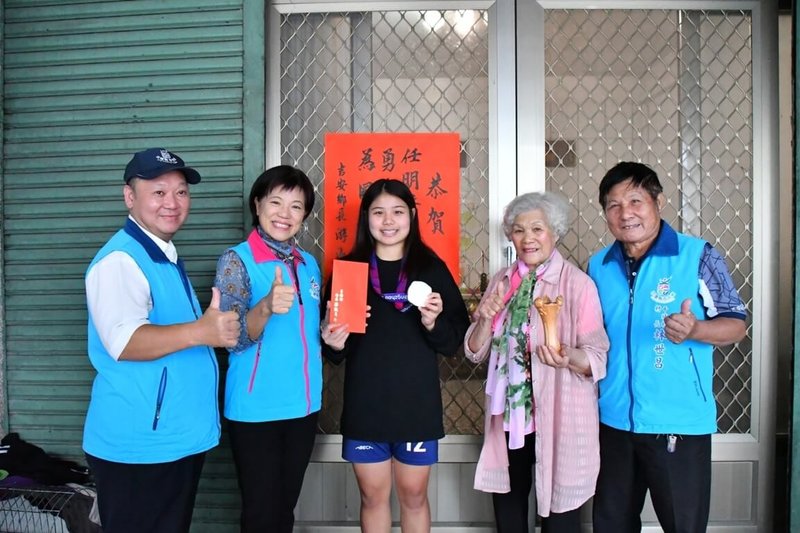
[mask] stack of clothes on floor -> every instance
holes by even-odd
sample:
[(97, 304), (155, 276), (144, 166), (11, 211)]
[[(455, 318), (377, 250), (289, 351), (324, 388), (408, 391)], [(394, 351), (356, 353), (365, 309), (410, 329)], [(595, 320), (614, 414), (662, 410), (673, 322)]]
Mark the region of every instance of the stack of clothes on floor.
[(0, 531), (7, 533), (101, 533), (96, 502), (96, 494), (91, 485), (91, 477), (87, 467), (49, 454), (37, 446), (23, 440), (15, 433), (9, 433), (0, 442)]

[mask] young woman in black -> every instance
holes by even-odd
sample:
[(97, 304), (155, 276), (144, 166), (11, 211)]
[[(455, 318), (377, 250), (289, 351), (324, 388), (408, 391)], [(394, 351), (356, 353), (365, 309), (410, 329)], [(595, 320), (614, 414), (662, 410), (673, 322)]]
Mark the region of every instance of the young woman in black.
[[(323, 354), (335, 363), (347, 360), (341, 430), (343, 437), (343, 457), (352, 463), (361, 493), (361, 531), (386, 533), (391, 529), (390, 497), (393, 481), (400, 506), (403, 532), (430, 531), (430, 512), (427, 489), (431, 466), (438, 460), (438, 439), (444, 436), (438, 354), (451, 355), (459, 348), (469, 323), (468, 315), (459, 289), (444, 262), (422, 241), (415, 201), (412, 192), (401, 181), (384, 179), (373, 183), (362, 196), (354, 248), (344, 259), (370, 263), (368, 301), (370, 313), (365, 334), (347, 334), (346, 325), (322, 326)], [(413, 281), (424, 281), (433, 291), (418, 308), (407, 301), (406, 290)]]

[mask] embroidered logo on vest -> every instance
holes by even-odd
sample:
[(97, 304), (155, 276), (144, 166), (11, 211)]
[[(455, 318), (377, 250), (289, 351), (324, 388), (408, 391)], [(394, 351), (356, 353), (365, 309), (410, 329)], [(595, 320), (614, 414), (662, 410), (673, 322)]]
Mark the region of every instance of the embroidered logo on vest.
[(320, 285), (317, 280), (312, 277), (310, 280), (310, 293), (313, 299), (320, 301)]
[(671, 277), (665, 277), (659, 279), (656, 290), (651, 291), (651, 299), (655, 302), (661, 304), (666, 304), (674, 302), (677, 294), (671, 290)]
[(676, 301), (676, 293), (671, 290), (671, 276), (669, 277), (663, 277), (659, 279), (655, 290), (651, 291), (651, 299), (655, 304), (653, 309), (658, 318), (653, 321), (653, 338), (655, 342), (653, 346), (654, 358), (653, 365), (656, 370), (663, 370), (665, 361), (664, 357), (666, 349), (665, 341), (666, 339), (664, 322), (664, 318), (669, 315), (669, 308), (668, 304)]

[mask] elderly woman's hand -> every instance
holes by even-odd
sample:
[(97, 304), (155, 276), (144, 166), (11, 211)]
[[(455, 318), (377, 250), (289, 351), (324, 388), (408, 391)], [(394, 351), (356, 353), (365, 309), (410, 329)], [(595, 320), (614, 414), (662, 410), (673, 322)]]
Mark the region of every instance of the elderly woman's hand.
[(542, 364), (556, 368), (567, 368), (569, 364), (570, 360), (564, 345), (560, 345), (559, 349), (555, 349), (547, 345), (539, 345), (536, 349), (537, 356)]
[(542, 364), (556, 368), (566, 368), (580, 375), (587, 376), (592, 376), (592, 371), (590, 363), (585, 351), (581, 349), (571, 347), (561, 344), (559, 349), (554, 349), (547, 345), (543, 345), (537, 346), (536, 351), (538, 358)]
[(484, 319), (490, 323), (499, 312), (503, 309), (506, 289), (505, 284), (501, 279), (491, 293), (487, 295), (478, 307), (476, 313), (478, 319)]
[(501, 278), (491, 292), (485, 293), (483, 298), (474, 313), (472, 318), (477, 322), (465, 342), (467, 347), (473, 351), (477, 351), (491, 335), (491, 328), (494, 317), (503, 309), (504, 305), (506, 286), (505, 282)]

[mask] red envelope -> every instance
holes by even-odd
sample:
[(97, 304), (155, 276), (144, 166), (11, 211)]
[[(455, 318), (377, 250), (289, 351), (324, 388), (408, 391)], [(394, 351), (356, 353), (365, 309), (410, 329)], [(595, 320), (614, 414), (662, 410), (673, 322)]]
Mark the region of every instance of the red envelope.
[(329, 324), (348, 324), (349, 333), (364, 333), (366, 328), (368, 268), (368, 263), (339, 260), (333, 260), (331, 298), (329, 308)]

